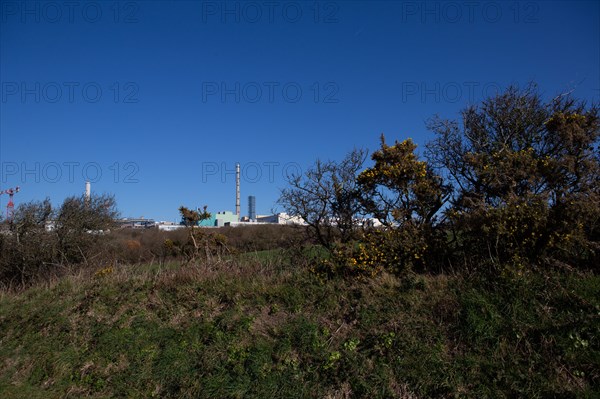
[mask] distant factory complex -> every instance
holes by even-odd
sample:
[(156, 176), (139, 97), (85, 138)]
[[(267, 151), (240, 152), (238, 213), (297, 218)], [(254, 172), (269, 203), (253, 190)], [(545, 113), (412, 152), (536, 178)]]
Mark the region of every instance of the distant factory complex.
[[(216, 212), (211, 212), (211, 217), (198, 223), (198, 226), (203, 227), (246, 226), (262, 224), (306, 224), (303, 220), (296, 216), (291, 216), (285, 213), (280, 213), (269, 215), (256, 215), (256, 196), (248, 196), (248, 212), (247, 216), (241, 216), (240, 192), (240, 166), (238, 162), (236, 169), (235, 212), (225, 210)], [(181, 223), (168, 222), (142, 218), (124, 218), (119, 221), (122, 228), (144, 229), (149, 228), (157, 228), (161, 230), (175, 230), (184, 227)], [(86, 197), (90, 197), (90, 190), (89, 183), (86, 183)]]
[[(306, 224), (302, 218), (284, 213), (279, 213), (268, 215), (258, 215), (256, 212), (256, 196), (248, 196), (248, 212), (247, 216), (241, 216), (240, 197), (240, 166), (238, 162), (236, 169), (235, 213), (227, 210), (215, 212), (211, 212), (210, 218), (203, 220), (198, 223), (198, 227), (209, 228), (215, 228), (229, 226), (248, 226), (264, 224), (295, 225), (302, 225)], [(146, 229), (155, 228), (166, 231), (176, 230), (185, 227), (182, 222), (158, 221), (151, 218), (138, 217), (140, 218), (123, 218), (118, 220), (119, 227), (127, 229)], [(14, 214), (14, 207), (13, 196), (20, 191), (20, 187), (0, 191), (0, 195), (5, 194), (9, 195), (9, 199), (6, 209), (7, 215), (6, 219), (11, 222)], [(91, 199), (91, 182), (85, 181), (84, 201), (88, 204)], [(46, 230), (50, 231), (54, 230), (56, 225), (55, 220), (48, 220), (46, 223)]]
[[(239, 226), (248, 226), (266, 224), (274, 224), (287, 225), (294, 224), (298, 225), (305, 224), (301, 218), (292, 216), (285, 213), (279, 213), (271, 215), (256, 215), (256, 218), (253, 220), (248, 217), (243, 217), (239, 221), (237, 215), (230, 211), (222, 211), (211, 214), (211, 218), (201, 221), (198, 226), (208, 228), (212, 227)], [(136, 218), (125, 218), (119, 220), (120, 226), (124, 228), (144, 229), (149, 228), (156, 228), (167, 231), (179, 229), (185, 226), (173, 222), (163, 221), (155, 221), (154, 219)]]
[[(248, 212), (247, 216), (241, 216), (240, 196), (240, 166), (238, 162), (236, 171), (235, 213), (227, 210), (212, 212), (210, 217), (197, 223), (200, 228), (216, 228), (229, 226), (233, 227), (242, 226), (249, 226), (265, 224), (290, 225), (306, 225), (306, 223), (301, 217), (287, 214), (283, 212), (267, 215), (260, 215), (256, 213), (256, 197), (252, 195), (248, 196)], [(151, 218), (138, 217), (140, 218), (122, 218), (117, 221), (120, 227), (126, 229), (149, 229), (154, 228), (165, 231), (176, 230), (185, 227), (182, 221), (178, 222), (166, 221), (157, 221)], [(13, 189), (8, 189), (0, 192), (0, 194), (9, 194), (9, 201), (7, 207), (7, 220), (11, 222), (14, 212), (14, 205), (13, 198), (14, 194), (19, 192), (20, 188), (17, 187)], [(85, 182), (84, 200), (88, 203), (91, 201), (91, 185), (89, 181)], [(362, 222), (370, 226), (380, 226), (382, 222), (373, 218), (363, 219)], [(50, 220), (46, 222), (46, 230), (50, 231), (55, 229), (55, 220)], [(197, 211), (202, 211), (199, 207)]]

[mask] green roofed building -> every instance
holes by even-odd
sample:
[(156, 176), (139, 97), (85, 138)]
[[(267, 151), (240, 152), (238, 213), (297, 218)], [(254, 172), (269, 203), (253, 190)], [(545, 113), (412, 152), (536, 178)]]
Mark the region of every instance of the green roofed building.
[(225, 211), (221, 212), (217, 212), (216, 214), (213, 213), (209, 219), (204, 220), (199, 223), (199, 226), (206, 227), (219, 227), (226, 226), (238, 223), (237, 215), (230, 211)]

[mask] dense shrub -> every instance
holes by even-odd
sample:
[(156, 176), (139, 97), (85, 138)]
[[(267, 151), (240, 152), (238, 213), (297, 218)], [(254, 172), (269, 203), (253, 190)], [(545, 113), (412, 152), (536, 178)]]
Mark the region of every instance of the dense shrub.
[[(24, 286), (37, 279), (63, 272), (66, 268), (83, 265), (88, 266), (105, 263), (114, 257), (113, 251), (105, 235), (115, 227), (114, 223), (117, 213), (114, 197), (103, 195), (86, 199), (82, 197), (68, 197), (59, 209), (53, 210), (49, 200), (32, 202), (20, 205), (17, 209), (13, 220), (4, 224), (0, 232), (0, 283), (7, 286)], [(51, 220), (54, 224), (55, 228), (47, 232), (46, 227)]]
[[(382, 231), (374, 231), (364, 236), (363, 255), (372, 262), (377, 262), (392, 272), (398, 273), (414, 269), (422, 271), (428, 268), (440, 268), (434, 263), (435, 257), (430, 256), (429, 248), (437, 248), (440, 237), (439, 211), (444, 204), (450, 189), (443, 182), (442, 178), (433, 171), (426, 162), (419, 160), (415, 152), (416, 146), (411, 139), (389, 146), (381, 136), (381, 148), (372, 154), (374, 165), (361, 173), (357, 178), (362, 194), (360, 198), (365, 212), (372, 215), (383, 224)], [(385, 254), (382, 258), (374, 255), (380, 250)]]
[[(600, 260), (600, 123), (597, 106), (588, 107), (564, 94), (545, 102), (533, 84), (523, 90), (513, 87), (464, 110), (460, 122), (434, 117), (428, 126), (437, 136), (427, 147), (426, 160), (420, 160), (415, 152), (417, 146), (409, 139), (388, 146), (382, 136), (381, 147), (372, 154), (373, 165), (360, 173), (346, 173), (342, 191), (336, 184), (336, 175), (325, 167), (338, 163), (318, 164), (302, 179), (297, 177), (279, 200), (308, 221), (309, 229), (329, 251), (329, 257), (316, 269), (332, 274), (376, 274), (373, 264), (398, 274), (407, 271), (438, 271), (448, 267), (485, 267), (494, 272), (510, 270), (519, 273), (529, 266), (567, 264), (580, 268), (597, 268)], [(350, 218), (340, 218), (334, 205), (340, 191), (347, 200)], [(369, 217), (379, 220), (383, 226), (366, 234), (365, 224)], [(354, 150), (345, 159), (356, 159)], [(356, 162), (349, 172), (356, 171)]]
[(315, 268), (317, 272), (329, 275), (368, 275), (373, 276), (384, 270), (397, 274), (404, 274), (411, 271), (439, 270), (441, 266), (439, 258), (436, 254), (445, 238), (438, 218), (439, 212), (447, 197), (449, 189), (443, 182), (440, 176), (436, 175), (426, 162), (419, 159), (415, 152), (416, 146), (410, 139), (387, 146), (383, 134), (381, 140), (381, 148), (372, 154), (373, 165), (356, 176), (356, 199), (361, 208), (358, 214), (373, 216), (382, 226), (375, 228), (360, 220), (355, 220), (353, 227), (353, 241), (341, 241), (331, 248), (330, 256), (319, 263)]
[(227, 238), (229, 247), (232, 251), (240, 252), (261, 251), (279, 248), (288, 249), (303, 245), (310, 242), (304, 235), (304, 228), (296, 225), (272, 225), (267, 224), (261, 225), (234, 227), (224, 227), (217, 230)]
[(600, 128), (597, 107), (588, 107), (565, 96), (560, 96), (548, 102), (543, 101), (535, 86), (522, 90), (512, 87), (504, 93), (486, 100), (479, 106), (470, 107), (463, 111), (461, 122), (433, 118), (429, 126), (438, 136), (429, 146), (428, 156), (435, 166), (448, 175), (457, 190), (447, 214), (453, 225), (457, 252), (470, 259), (492, 259), (496, 264), (511, 265), (535, 264), (552, 259), (559, 260), (581, 267), (596, 267), (598, 258), (598, 223), (600, 219), (600, 171), (598, 153), (598, 140)]
[[(229, 254), (236, 254), (277, 249), (291, 250), (296, 249), (300, 250), (304, 246), (310, 243), (305, 236), (303, 227), (290, 225), (251, 225), (236, 227), (206, 228), (195, 228), (194, 234), (199, 243), (208, 243), (209, 257), (217, 257)], [(132, 264), (147, 263), (162, 263), (187, 259), (193, 253), (193, 246), (189, 241), (189, 232), (184, 229), (172, 231), (161, 231), (157, 229), (118, 229), (110, 234), (107, 238), (112, 249), (112, 255), (116, 262)]]
[(22, 204), (17, 209), (11, 224), (0, 225), (0, 284), (9, 286), (22, 285), (39, 276), (53, 271), (56, 267), (58, 248), (58, 243), (56, 237), (47, 233), (44, 226), (52, 214), (52, 206), (47, 198), (45, 201)]
[(107, 195), (99, 195), (88, 199), (83, 196), (67, 198), (56, 212), (55, 228), (54, 232), (58, 239), (58, 248), (62, 263), (70, 264), (83, 263), (88, 263), (91, 256), (98, 254), (104, 236), (116, 227), (116, 221), (118, 214), (114, 197)]

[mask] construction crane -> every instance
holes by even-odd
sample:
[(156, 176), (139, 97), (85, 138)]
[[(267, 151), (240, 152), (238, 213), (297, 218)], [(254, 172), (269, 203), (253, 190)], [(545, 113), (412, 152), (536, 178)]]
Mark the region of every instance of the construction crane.
[(13, 200), (14, 194), (19, 192), (20, 191), (20, 187), (18, 186), (14, 188), (5, 189), (7, 190), (0, 191), (0, 195), (4, 194), (8, 194), (9, 196), (9, 200), (6, 207), (7, 211), (6, 212), (6, 217), (8, 222), (12, 222), (14, 215), (14, 204)]

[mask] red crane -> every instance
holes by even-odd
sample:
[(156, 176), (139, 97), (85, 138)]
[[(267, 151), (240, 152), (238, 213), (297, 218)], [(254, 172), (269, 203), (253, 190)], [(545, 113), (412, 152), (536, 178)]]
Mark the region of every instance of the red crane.
[(5, 189), (7, 190), (0, 191), (0, 195), (4, 194), (8, 194), (9, 196), (9, 200), (6, 207), (7, 211), (6, 210), (7, 220), (8, 222), (12, 222), (14, 215), (14, 204), (13, 200), (14, 194), (19, 192), (20, 191), (20, 187), (18, 186), (14, 188)]

